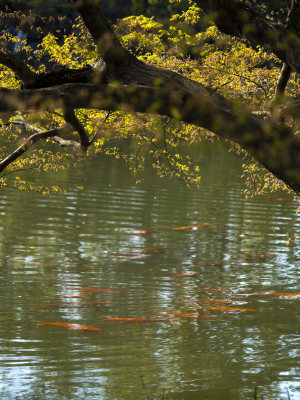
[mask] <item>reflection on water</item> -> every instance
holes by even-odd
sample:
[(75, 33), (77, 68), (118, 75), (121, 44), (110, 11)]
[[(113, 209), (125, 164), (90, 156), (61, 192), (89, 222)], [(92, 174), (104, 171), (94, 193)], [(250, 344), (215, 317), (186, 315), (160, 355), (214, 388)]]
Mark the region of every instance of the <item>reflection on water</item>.
[[(300, 366), (299, 297), (288, 295), (300, 293), (298, 270), (300, 257), (299, 244), (285, 245), (287, 239), (300, 231), (298, 218), (289, 195), (245, 200), (242, 195), (239, 160), (216, 145), (203, 145), (199, 160), (203, 175), (203, 183), (199, 190), (185, 188), (180, 182), (160, 180), (148, 172), (143, 185), (136, 186), (122, 165), (108, 159), (85, 163), (80, 170), (69, 170), (59, 177), (61, 184), (84, 184), (84, 192), (77, 190), (51, 197), (6, 190), (1, 193), (0, 260), (1, 371), (0, 392), (3, 399), (182, 399), (252, 399), (255, 392), (267, 399), (300, 399)], [(102, 332), (76, 330), (61, 326), (38, 324), (38, 321), (67, 324), (77, 324), (99, 328)], [(121, 322), (113, 318), (156, 319)]]

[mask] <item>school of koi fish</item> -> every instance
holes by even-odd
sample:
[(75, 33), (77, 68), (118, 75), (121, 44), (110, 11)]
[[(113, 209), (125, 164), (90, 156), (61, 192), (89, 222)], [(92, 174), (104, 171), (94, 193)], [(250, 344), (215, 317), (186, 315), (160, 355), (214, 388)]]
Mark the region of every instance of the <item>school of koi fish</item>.
[[(260, 310), (245, 307), (235, 307), (247, 303), (233, 297), (238, 296), (269, 296), (294, 299), (300, 299), (300, 293), (276, 292), (259, 292), (243, 291), (226, 288), (215, 288), (195, 286), (187, 286), (181, 285), (181, 289), (193, 290), (193, 292), (206, 292), (209, 298), (185, 297), (178, 298), (178, 302), (184, 304), (192, 305), (196, 312), (192, 312), (183, 310), (163, 310), (159, 312), (159, 316), (148, 317), (132, 316), (108, 316), (100, 320), (106, 322), (131, 323), (171, 323), (177, 318), (191, 319), (192, 321), (203, 319), (208, 320), (216, 318), (219, 312), (256, 312)], [(88, 295), (122, 295), (122, 291), (113, 289), (66, 285), (67, 293), (57, 293), (62, 297), (78, 299), (84, 298)], [(112, 304), (114, 301), (83, 301), (77, 300), (42, 304), (38, 304), (37, 307), (42, 309), (63, 308), (100, 307)], [(58, 322), (36, 321), (39, 326), (53, 326), (60, 327), (75, 331), (89, 331), (100, 332), (103, 330), (96, 327), (71, 323)], [(152, 253), (166, 250), (166, 247), (160, 246), (155, 247), (139, 248), (127, 253), (127, 257), (122, 259), (123, 262), (150, 256)], [(256, 253), (254, 254), (242, 254), (241, 257), (249, 261), (271, 259), (275, 255), (267, 253)], [(175, 281), (186, 278), (196, 278), (200, 272), (189, 271), (185, 271), (168, 277), (168, 278)], [(195, 229), (215, 227), (217, 223), (209, 223), (172, 228), (173, 231), (181, 231)], [(134, 232), (135, 235), (143, 235), (155, 232), (155, 227)], [(198, 265), (207, 265), (218, 266), (223, 263), (201, 263)], [(210, 298), (215, 293), (223, 295), (226, 298)], [(76, 293), (72, 293), (75, 289)]]

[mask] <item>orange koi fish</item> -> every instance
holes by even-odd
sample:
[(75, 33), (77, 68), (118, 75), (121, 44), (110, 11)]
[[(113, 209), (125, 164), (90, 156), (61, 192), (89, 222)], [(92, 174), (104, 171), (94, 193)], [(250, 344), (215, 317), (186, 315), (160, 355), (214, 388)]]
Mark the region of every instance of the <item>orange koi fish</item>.
[(42, 304), (36, 305), (40, 308), (57, 308), (61, 307), (66, 308), (71, 308), (86, 307), (102, 305), (110, 304), (113, 302), (107, 301), (96, 301), (94, 302), (63, 302), (44, 304)]
[(234, 294), (240, 294), (253, 295), (266, 296), (264, 295), (281, 296), (288, 296), (298, 298), (300, 298), (300, 293), (290, 293), (272, 292), (255, 292), (239, 291), (235, 291)]
[(277, 296), (291, 296), (295, 297), (300, 298), (300, 294), (298, 293), (288, 293), (272, 292), (267, 293), (270, 295)]
[(183, 312), (177, 311), (171, 311), (166, 313), (174, 316), (177, 317), (191, 318), (198, 319), (210, 319), (215, 317), (213, 316), (204, 314), (192, 313)]
[(282, 202), (290, 200), (287, 197), (279, 195), (273, 194), (275, 195), (268, 195), (263, 197), (266, 199), (277, 199), (275, 200)]
[(75, 287), (77, 286), (71, 288), (85, 291), (89, 291), (94, 293), (98, 293), (115, 294), (120, 294), (121, 292), (116, 290), (106, 289), (97, 288), (85, 287)]
[(154, 228), (147, 228), (149, 229), (144, 229), (136, 231), (133, 232), (134, 235), (145, 235), (156, 231), (156, 229)]
[(274, 258), (275, 256), (274, 254), (266, 253), (256, 253), (254, 254), (242, 254), (241, 256), (246, 259), (248, 260), (263, 259), (267, 259)]
[(234, 303), (234, 302), (230, 300), (216, 299), (207, 299), (189, 298), (180, 298), (179, 300), (183, 301), (200, 302), (214, 303), (223, 304), (230, 304)]
[(104, 321), (109, 321), (126, 322), (170, 322), (170, 320), (169, 319), (157, 318), (140, 318), (117, 317), (113, 318), (103, 318)]
[(177, 231), (186, 230), (202, 228), (207, 227), (211, 227), (216, 225), (215, 221), (214, 223), (200, 224), (185, 226), (178, 227), (172, 228), (172, 230)]
[(210, 307), (202, 307), (202, 309), (210, 310), (225, 311), (241, 311), (254, 312), (258, 310), (253, 309), (243, 308), (225, 307), (212, 307), (208, 306)]
[(182, 277), (187, 277), (199, 275), (199, 273), (193, 272), (187, 272), (183, 273), (168, 277), (171, 279), (174, 279)]
[(62, 327), (73, 330), (90, 331), (95, 331), (99, 332), (102, 330), (94, 327), (76, 324), (65, 323), (53, 322), (38, 321), (38, 324), (41, 325), (48, 325)]

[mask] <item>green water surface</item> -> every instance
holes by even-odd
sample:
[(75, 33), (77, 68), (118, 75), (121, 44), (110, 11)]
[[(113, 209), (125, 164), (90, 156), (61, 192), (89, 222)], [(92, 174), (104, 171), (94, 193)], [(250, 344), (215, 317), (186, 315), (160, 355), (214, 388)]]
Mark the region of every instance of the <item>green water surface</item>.
[[(299, 269), (300, 259), (299, 243), (286, 245), (287, 240), (300, 232), (300, 220), (296, 213), (292, 196), (285, 194), (245, 200), (240, 177), (241, 161), (218, 144), (203, 144), (197, 157), (203, 175), (201, 187), (187, 189), (181, 182), (159, 179), (150, 171), (146, 170), (144, 183), (137, 186), (121, 162), (101, 158), (85, 162), (78, 168), (40, 179), (74, 188), (63, 194), (47, 197), (34, 193), (26, 193), (8, 189), (0, 193), (1, 213), (0, 236), (0, 399), (15, 399), (71, 400), (78, 399), (129, 400), (133, 399), (228, 400), (253, 399), (256, 391), (257, 399), (300, 400), (300, 298), (286, 294), (300, 293)], [(39, 325), (38, 321), (78, 324), (99, 328), (102, 332), (73, 330), (53, 325)], [(130, 322), (108, 321), (104, 318), (163, 318), (164, 322)], [(207, 308), (220, 306), (251, 309), (246, 311)], [(74, 189), (76, 184), (84, 186), (84, 191)], [(205, 225), (178, 230), (172, 228)], [(103, 289), (107, 291), (94, 291), (86, 288)], [(228, 304), (211, 300), (227, 300)], [(198, 318), (200, 314), (213, 318)]]

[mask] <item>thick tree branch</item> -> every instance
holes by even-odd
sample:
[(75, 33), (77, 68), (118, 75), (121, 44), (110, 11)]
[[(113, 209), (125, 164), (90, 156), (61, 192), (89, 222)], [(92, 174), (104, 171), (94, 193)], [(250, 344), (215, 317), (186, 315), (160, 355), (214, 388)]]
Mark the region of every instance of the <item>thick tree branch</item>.
[(135, 57), (122, 46), (103, 13), (98, 0), (70, 0), (80, 14), (96, 45), (100, 56), (104, 60), (107, 65), (108, 73), (112, 78), (117, 78), (120, 74), (120, 69), (127, 65)]
[(283, 96), (287, 85), (291, 74), (291, 70), (289, 66), (287, 64), (283, 64), (277, 83), (275, 93), (275, 98), (277, 98), (279, 96)]
[(88, 135), (83, 126), (80, 122), (75, 113), (74, 108), (70, 105), (69, 96), (65, 95), (63, 100), (64, 106), (63, 113), (65, 121), (69, 124), (78, 132), (81, 149), (85, 152), (86, 152), (89, 145), (89, 140)]
[(0, 51), (0, 64), (2, 64), (11, 69), (22, 82), (24, 87), (28, 85), (30, 86), (33, 81), (35, 80), (36, 76), (36, 75), (29, 67), (24, 61), (15, 56), (11, 53), (7, 51), (1, 50)]
[(79, 69), (60, 68), (54, 71), (44, 73), (36, 74), (32, 80), (24, 85), (24, 88), (37, 88), (35, 89), (48, 87), (55, 86), (67, 83), (87, 83), (93, 79), (95, 72), (94, 68), (89, 65)]
[(270, 103), (271, 109), (283, 102), (283, 96), (291, 74), (291, 69), (287, 64), (283, 64), (276, 86), (274, 97)]
[[(226, 139), (232, 140), (240, 145), (276, 176), (283, 181), (298, 193), (300, 192), (300, 137), (293, 134), (289, 128), (279, 125), (271, 120), (263, 120), (253, 115), (240, 104), (230, 103), (224, 99), (207, 92), (199, 84), (199, 90), (188, 91), (184, 84), (180, 91), (178, 86), (174, 89), (167, 85), (163, 88), (156, 88), (137, 85), (127, 86), (118, 85), (112, 86), (76, 84), (67, 84), (60, 87), (61, 94), (68, 97), (69, 104), (73, 109), (80, 108), (106, 110), (118, 110), (130, 112), (138, 112), (169, 116), (181, 121), (203, 127)], [(41, 109), (63, 108), (62, 96), (58, 94), (55, 88), (34, 90), (0, 90), (0, 111), (12, 111), (19, 109), (26, 112)]]

